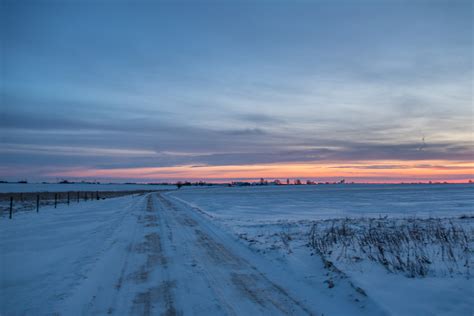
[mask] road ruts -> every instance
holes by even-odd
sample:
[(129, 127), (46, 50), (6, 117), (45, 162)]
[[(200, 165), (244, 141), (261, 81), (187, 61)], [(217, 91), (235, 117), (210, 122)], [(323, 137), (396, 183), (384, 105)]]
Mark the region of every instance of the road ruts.
[[(156, 201), (160, 204), (159, 211), (163, 232), (169, 230), (167, 241), (169, 250), (174, 249), (173, 262), (175, 270), (180, 271), (186, 269), (189, 277), (188, 281), (199, 279), (196, 283), (206, 285), (194, 289), (186, 279), (177, 277), (178, 281), (175, 287), (187, 287), (178, 293), (198, 291), (206, 291), (207, 302), (200, 303), (211, 305), (208, 310), (214, 310), (220, 314), (239, 315), (251, 313), (255, 315), (316, 315), (316, 312), (312, 311), (301, 302), (293, 297), (281, 286), (271, 281), (243, 257), (238, 254), (215, 235), (212, 230), (193, 218), (189, 211), (178, 207), (166, 197), (160, 194), (154, 194)], [(186, 301), (184, 296), (177, 301)], [(199, 308), (193, 308), (192, 313), (196, 312)], [(176, 261), (179, 257), (182, 261)]]

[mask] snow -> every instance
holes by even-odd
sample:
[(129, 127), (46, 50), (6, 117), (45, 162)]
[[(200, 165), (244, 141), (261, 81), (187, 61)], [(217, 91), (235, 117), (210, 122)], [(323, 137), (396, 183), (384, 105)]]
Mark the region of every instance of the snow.
[(438, 216), (449, 216), (461, 214), (474, 214), (474, 185), (470, 184), (422, 185), (377, 185), (348, 184), (342, 185), (263, 186), (245, 187), (215, 187), (192, 190), (180, 190), (172, 195), (200, 208), (210, 215), (219, 219), (243, 222), (260, 222), (265, 223), (283, 220), (303, 220), (348, 217), (370, 217), (387, 216), (391, 217), (410, 216)]
[(56, 192), (79, 191), (123, 191), (146, 190), (176, 189), (176, 185), (158, 185), (136, 184), (100, 184), (78, 183), (61, 184), (57, 183), (50, 183), (46, 184), (40, 183), (0, 183), (0, 193), (9, 193), (32, 192)]
[(363, 271), (345, 270), (352, 280), (366, 291), (369, 296), (385, 308), (392, 315), (418, 315), (422, 316), (435, 315), (472, 315), (474, 311), (474, 292), (472, 279), (461, 277), (442, 277), (411, 278), (401, 277), (398, 274), (388, 273), (381, 266), (371, 265)]
[[(11, 220), (1, 220), (0, 225), (1, 281), (0, 314), (10, 315), (29, 314), (160, 314), (190, 314), (205, 315), (310, 314), (383, 315), (384, 311), (372, 300), (359, 293), (347, 280), (342, 279), (337, 289), (329, 289), (323, 281), (327, 278), (320, 259), (309, 263), (304, 270), (290, 267), (284, 262), (261, 256), (239, 242), (236, 238), (184, 204), (173, 201), (158, 192), (139, 196), (130, 196), (54, 208), (46, 207), (41, 213), (23, 212)], [(304, 277), (308, 273), (315, 275), (314, 279)]]
[[(328, 227), (350, 220), (351, 227), (362, 230), (371, 222), (384, 221), (389, 225), (402, 225), (408, 221), (419, 221), (420, 229), (432, 227), (429, 223), (439, 221), (444, 225), (454, 224), (466, 233), (468, 251), (472, 254), (474, 218), (473, 213), (473, 187), (468, 185), (396, 186), (331, 185), (327, 186), (299, 186), (232, 188), (221, 187), (199, 188), (143, 194), (74, 204), (43, 207), (40, 212), (18, 212), (12, 220), (0, 218), (0, 315), (47, 314), (127, 314), (254, 315), (267, 314), (364, 315), (473, 315), (474, 293), (469, 269), (455, 262), (447, 266), (437, 255), (435, 244), (426, 245), (433, 267), (426, 276), (408, 277), (406, 273), (390, 271), (378, 262), (360, 255), (361, 260), (349, 261), (359, 250), (355, 248), (342, 257), (340, 243), (333, 244), (332, 252), (320, 253), (310, 243), (310, 230), (316, 222), (322, 235)], [(455, 247), (462, 245), (454, 240), (451, 246), (456, 257), (465, 253)], [(440, 220), (429, 218), (436, 215)]]
[[(287, 268), (292, 268), (309, 277), (307, 265), (315, 262), (310, 259), (318, 256), (312, 248), (308, 246), (310, 230), (314, 223), (329, 225), (352, 218), (355, 225), (363, 225), (372, 219), (382, 221), (403, 224), (414, 221), (431, 229), (430, 223), (438, 221), (444, 225), (450, 223), (463, 230), (468, 238), (468, 267), (464, 266), (464, 261), (450, 262), (443, 261), (441, 257), (442, 245), (425, 243), (416, 247), (425, 247), (431, 261), (429, 274), (425, 276), (408, 277), (405, 272), (389, 271), (379, 263), (364, 258), (363, 253), (357, 254), (364, 259), (357, 262), (346, 261), (335, 248), (328, 257), (336, 269), (330, 279), (338, 288), (339, 284), (338, 275), (349, 278), (353, 285), (361, 288), (386, 312), (393, 315), (473, 315), (474, 291), (471, 278), (473, 262), (472, 254), (474, 242), (474, 186), (470, 185), (328, 185), (324, 186), (299, 186), (208, 188), (191, 191), (175, 191), (167, 194), (179, 202), (187, 204), (197, 212), (203, 214), (223, 228), (231, 232), (251, 249), (265, 257), (284, 262)], [(455, 254), (465, 254), (466, 250), (460, 243), (451, 245)]]
[(118, 243), (125, 243), (127, 236), (126, 229), (131, 229), (132, 218), (126, 216), (135, 205), (135, 199), (130, 196), (73, 206), (59, 205), (57, 209), (50, 207), (46, 208), (40, 213), (18, 213), (14, 220), (3, 219), (0, 224), (1, 281), (2, 287), (2, 294), (0, 300), (0, 314), (4, 315), (27, 314), (49, 314), (61, 302), (67, 297), (88, 277), (88, 273), (92, 270), (103, 253), (108, 253), (103, 260), (113, 261), (114, 250)]

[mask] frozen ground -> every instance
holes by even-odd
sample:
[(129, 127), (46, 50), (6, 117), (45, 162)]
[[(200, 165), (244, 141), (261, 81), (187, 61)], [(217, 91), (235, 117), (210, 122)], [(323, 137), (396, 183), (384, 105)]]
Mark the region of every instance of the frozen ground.
[[(192, 191), (175, 191), (167, 194), (176, 200), (189, 205), (235, 235), (252, 250), (301, 271), (311, 271), (306, 268), (320, 258), (325, 262), (328, 278), (325, 282), (337, 289), (340, 278), (347, 278), (356, 286), (362, 288), (384, 311), (394, 315), (473, 315), (474, 291), (472, 277), (474, 234), (474, 185), (333, 185), (327, 186), (300, 186), (224, 188), (209, 188)], [(313, 233), (315, 240), (324, 240), (323, 251), (311, 243)]]
[(137, 197), (124, 197), (47, 210), (41, 213), (21, 213), (12, 220), (1, 220), (0, 225), (1, 282), (0, 315), (43, 315), (47, 314), (82, 315), (128, 314), (137, 315), (282, 315), (382, 315), (386, 312), (346, 278), (338, 277), (338, 288), (329, 288), (325, 282), (332, 272), (326, 271), (321, 260), (310, 260), (303, 266), (288, 265), (284, 262), (260, 255), (185, 204), (172, 200), (160, 193), (153, 193)]
[[(83, 314), (87, 315), (122, 314), (145, 315), (280, 315), (473, 315), (474, 295), (471, 276), (473, 237), (473, 187), (465, 185), (453, 186), (369, 186), (342, 186), (302, 187), (202, 188), (124, 197), (65, 206), (47, 207), (38, 214), (30, 212), (18, 213), (13, 220), (0, 219), (0, 315)], [(416, 273), (416, 265), (403, 263), (420, 263), (426, 273)], [(396, 257), (397, 253), (404, 255), (399, 262)]]
[(175, 189), (176, 185), (156, 185), (134, 184), (91, 184), (81, 183), (59, 184), (49, 183), (51, 184), (33, 183), (22, 184), (20, 183), (0, 183), (0, 193), (41, 192), (56, 192), (79, 191), (123, 191), (146, 190), (154, 190)]
[(370, 185), (354, 184), (352, 185), (325, 185), (234, 187), (213, 187), (194, 190), (180, 190), (172, 195), (176, 197), (185, 200), (189, 203), (198, 206), (208, 214), (220, 220), (231, 220), (235, 222), (261, 222), (266, 223), (281, 220), (300, 220), (351, 217), (370, 217), (387, 216), (391, 217), (410, 216), (424, 217), (435, 216), (450, 216), (462, 214), (472, 214), (474, 206), (474, 184), (426, 185)]

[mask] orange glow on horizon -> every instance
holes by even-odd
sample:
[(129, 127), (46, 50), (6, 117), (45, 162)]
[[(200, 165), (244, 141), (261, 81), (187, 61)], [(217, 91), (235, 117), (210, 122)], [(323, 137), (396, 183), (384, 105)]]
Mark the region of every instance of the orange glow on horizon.
[(108, 169), (87, 169), (81, 168), (51, 173), (46, 176), (98, 179), (138, 179), (160, 181), (169, 179), (188, 180), (225, 179), (229, 181), (240, 179), (279, 179), (294, 178), (318, 180), (327, 179), (370, 179), (364, 182), (383, 183), (428, 181), (466, 182), (473, 178), (474, 162), (428, 161), (365, 161), (359, 162), (324, 163), (319, 162), (260, 164), (256, 165), (203, 166), (193, 166), (189, 165), (169, 167), (126, 168)]

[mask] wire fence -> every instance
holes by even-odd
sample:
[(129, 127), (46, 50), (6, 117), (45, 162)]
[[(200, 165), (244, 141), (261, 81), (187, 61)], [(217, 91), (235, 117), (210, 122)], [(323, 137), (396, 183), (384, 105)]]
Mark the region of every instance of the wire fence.
[[(43, 207), (50, 206), (54, 206), (55, 208), (60, 204), (72, 205), (82, 203), (130, 195), (142, 195), (151, 192), (155, 192), (158, 190), (132, 190), (130, 191), (79, 191), (57, 192), (33, 192), (11, 193), (0, 193), (0, 216), (3, 217), (8, 216), (8, 218), (12, 219), (15, 213), (22, 211), (34, 211), (39, 212)], [(167, 190), (159, 190), (163, 192)]]

